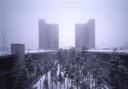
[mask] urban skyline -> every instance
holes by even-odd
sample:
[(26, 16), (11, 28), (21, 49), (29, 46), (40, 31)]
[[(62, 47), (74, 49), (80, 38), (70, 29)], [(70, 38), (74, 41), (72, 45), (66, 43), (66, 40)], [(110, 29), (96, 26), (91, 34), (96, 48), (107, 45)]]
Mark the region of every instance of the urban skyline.
[[(39, 48), (38, 39), (39, 36), (38, 31), (38, 21), (39, 19), (43, 19), (49, 23), (54, 23), (59, 25), (59, 30), (60, 28), (59, 35), (59, 43), (60, 47), (58, 48), (67, 48), (73, 46), (75, 46), (75, 35), (74, 37), (75, 31), (75, 24), (78, 23), (86, 23), (89, 19), (93, 19), (94, 18), (96, 22), (95, 28), (95, 32), (96, 36), (95, 38), (96, 48), (105, 48), (118, 47), (122, 47), (127, 46), (128, 42), (127, 37), (128, 30), (126, 29), (128, 28), (127, 21), (127, 15), (128, 13), (127, 8), (128, 4), (121, 0), (119, 0), (119, 2), (111, 0), (110, 1), (106, 1), (92, 2), (91, 1), (77, 2), (71, 1), (73, 2), (60, 2), (62, 1), (54, 2), (50, 2), (34, 1), (34, 0), (29, 2), (25, 1), (20, 1), (12, 0), (8, 2), (8, 0), (2, 0), (2, 2), (0, 2), (0, 31), (2, 30), (6, 32), (6, 39), (5, 43), (7, 48), (10, 49), (11, 42), (12, 43), (20, 43), (25, 44), (26, 49), (31, 49), (35, 50)], [(0, 48), (4, 47), (3, 46), (3, 39), (0, 33)]]
[[(48, 24), (43, 20), (39, 20), (39, 47), (40, 49), (49, 50), (58, 50), (59, 48), (59, 30), (60, 32), (59, 25), (57, 24)], [(90, 19), (86, 24), (75, 24), (75, 35), (74, 33), (75, 39), (75, 46), (73, 47), (80, 48), (84, 48), (82, 47), (89, 49), (94, 49), (95, 47), (95, 21), (94, 19)]]

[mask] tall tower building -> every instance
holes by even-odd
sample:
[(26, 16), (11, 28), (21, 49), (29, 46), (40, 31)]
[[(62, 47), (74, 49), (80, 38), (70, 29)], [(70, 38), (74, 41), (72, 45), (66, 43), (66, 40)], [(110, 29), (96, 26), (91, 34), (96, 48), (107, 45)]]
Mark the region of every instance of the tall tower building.
[(58, 28), (58, 24), (48, 24), (44, 22), (46, 21), (43, 20), (39, 20), (39, 47), (40, 49), (49, 50), (58, 50), (59, 48), (59, 35)]
[(83, 47), (89, 49), (95, 48), (95, 20), (94, 19), (90, 19), (86, 24), (75, 24), (75, 47), (78, 48), (82, 48)]

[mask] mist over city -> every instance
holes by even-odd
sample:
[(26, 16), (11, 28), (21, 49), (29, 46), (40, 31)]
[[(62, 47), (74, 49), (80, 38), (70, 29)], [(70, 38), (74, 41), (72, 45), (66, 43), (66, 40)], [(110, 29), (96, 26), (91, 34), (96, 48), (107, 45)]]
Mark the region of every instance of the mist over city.
[(128, 89), (128, 60), (127, 62), (128, 56), (128, 1), (126, 0), (0, 0), (0, 89)]
[[(30, 1), (30, 0), (25, 1), (25, 0), (21, 1), (11, 0), (12, 1), (4, 0), (0, 2), (1, 10), (0, 8), (1, 14), (1, 16), (0, 14), (1, 20), (0, 29), (5, 31), (6, 33), (6, 47), (10, 48), (10, 44), (13, 43), (21, 43), (26, 44), (26, 49), (38, 49), (39, 47), (39, 41), (38, 37), (39, 33), (39, 26), (38, 21), (41, 19), (45, 20), (48, 23), (54, 24), (58, 24), (59, 36), (59, 48), (68, 48), (72, 46), (74, 47), (75, 45), (75, 24), (81, 23), (82, 24), (87, 23), (89, 19), (95, 19), (95, 33), (96, 47), (102, 48), (103, 47), (123, 47), (127, 46), (128, 42), (127, 37), (128, 29), (127, 31), (128, 25), (128, 19), (127, 14), (128, 16), (128, 12), (127, 7), (128, 9), (127, 1), (118, 0), (118, 1), (109, 0), (105, 0), (101, 1), (100, 0), (96, 1), (88, 1), (90, 0), (84, 1), (70, 1), (55, 1), (57, 0), (53, 1), (47, 0), (49, 1), (43, 1), (39, 0), (39, 1), (34, 0)], [(3, 40), (1, 34), (0, 35), (0, 47), (3, 47), (3, 43), (2, 45)]]

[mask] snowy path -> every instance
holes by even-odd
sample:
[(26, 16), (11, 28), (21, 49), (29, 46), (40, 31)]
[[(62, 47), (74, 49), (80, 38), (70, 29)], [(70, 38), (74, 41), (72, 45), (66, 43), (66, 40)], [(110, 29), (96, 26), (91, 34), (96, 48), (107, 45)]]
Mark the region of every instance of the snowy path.
[[(45, 89), (43, 83), (44, 85), (45, 76), (46, 75), (42, 76), (38, 82), (32, 87), (35, 89)], [(66, 78), (64, 83), (62, 84), (61, 85), (61, 89), (69, 89), (70, 85), (71, 87), (71, 82), (70, 84), (69, 79)], [(49, 70), (48, 75), (48, 85), (49, 89), (52, 89), (51, 78), (50, 77), (51, 73)], [(93, 78), (90, 78), (90, 88), (93, 89), (95, 89), (91, 87), (96, 85), (95, 84), (95, 83)], [(60, 85), (58, 81), (57, 85), (53, 83), (53, 89), (60, 89)], [(102, 89), (109, 89), (106, 85), (102, 85), (105, 87), (103, 88), (99, 88)], [(59, 67), (58, 65), (57, 74), (59, 74)], [(75, 86), (74, 89), (77, 89)], [(67, 86), (68, 86), (68, 87), (67, 88)], [(97, 87), (97, 89), (98, 89), (98, 88)]]

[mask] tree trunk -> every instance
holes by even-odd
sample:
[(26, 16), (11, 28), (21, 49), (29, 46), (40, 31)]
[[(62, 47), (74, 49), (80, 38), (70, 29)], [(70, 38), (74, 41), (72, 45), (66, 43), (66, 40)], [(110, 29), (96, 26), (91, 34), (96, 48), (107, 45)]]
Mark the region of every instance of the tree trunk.
[(68, 78), (67, 80), (67, 89), (68, 89)]
[(60, 85), (60, 89), (61, 89), (61, 83)]

